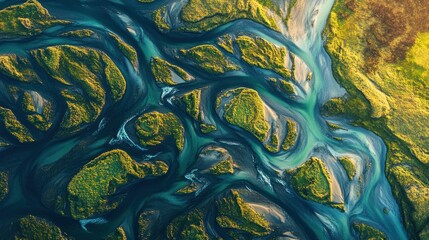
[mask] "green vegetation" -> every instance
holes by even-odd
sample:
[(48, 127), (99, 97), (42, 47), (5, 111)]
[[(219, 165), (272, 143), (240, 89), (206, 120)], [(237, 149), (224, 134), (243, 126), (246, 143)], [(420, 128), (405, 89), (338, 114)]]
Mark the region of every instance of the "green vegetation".
[(182, 216), (175, 218), (167, 227), (167, 239), (181, 239), (185, 240), (187, 239), (206, 240), (210, 239), (206, 232), (203, 220), (204, 214), (201, 210), (196, 209)]
[(155, 111), (145, 113), (138, 118), (135, 124), (136, 133), (139, 139), (139, 143), (144, 147), (151, 146), (155, 146), (160, 144), (168, 138), (173, 138), (175, 141), (177, 147), (180, 151), (183, 150), (184, 140), (184, 129), (179, 119), (172, 113), (162, 113)]
[(178, 190), (176, 193), (181, 194), (190, 194), (196, 192), (197, 190), (198, 189), (196, 184), (194, 183), (192, 183)]
[(281, 90), (287, 94), (296, 94), (293, 84), (288, 81), (282, 79), (280, 80), (279, 81), (279, 85)]
[(95, 34), (92, 30), (86, 29), (78, 29), (80, 30), (75, 30), (66, 32), (61, 34), (61, 36), (70, 37), (83, 38), (87, 38), (91, 37)]
[(141, 240), (149, 240), (154, 239), (152, 236), (152, 232), (150, 228), (154, 223), (153, 219), (152, 219), (156, 212), (152, 210), (146, 210), (140, 214), (138, 221), (138, 239)]
[(291, 182), (293, 186), (299, 195), (304, 198), (313, 201), (321, 203), (330, 203), (331, 199), (331, 194), (330, 177), (328, 171), (324, 165), (323, 161), (315, 157), (312, 157), (302, 165), (295, 170), (292, 174)]
[(9, 177), (8, 173), (3, 171), (0, 171), (0, 202), (5, 198), (9, 191), (8, 181)]
[[(239, 19), (249, 19), (261, 23), (274, 30), (280, 30), (276, 22), (276, 18), (270, 13), (270, 9), (264, 6), (264, 3), (268, 3), (268, 1), (256, 0), (214, 0), (210, 1), (198, 0), (191, 0), (182, 8), (181, 17), (185, 23), (184, 30), (195, 32), (207, 31), (229, 22)], [(271, 3), (269, 7), (275, 5)]]
[(23, 97), (21, 104), (21, 105), (23, 112), (27, 113), (31, 113), (36, 111), (36, 109), (32, 98), (29, 92), (25, 91), (27, 92), (24, 92)]
[(326, 122), (328, 126), (330, 129), (335, 131), (336, 130), (345, 129), (339, 125), (336, 124), (328, 121)]
[(108, 34), (112, 37), (112, 38), (117, 46), (125, 56), (133, 65), (135, 67), (136, 67), (138, 63), (138, 59), (136, 50), (131, 46), (125, 42), (125, 41), (115, 34), (111, 33)]
[(270, 141), (266, 144), (265, 145), (266, 149), (271, 152), (278, 152), (279, 148), (279, 140), (276, 131), (273, 131), (270, 137)]
[(233, 95), (232, 99), (225, 105), (224, 110), (224, 118), (231, 124), (235, 125), (244, 129), (248, 131), (254, 135), (259, 141), (264, 142), (268, 136), (269, 124), (265, 119), (264, 108), (264, 104), (258, 93), (255, 90), (246, 88), (239, 88), (230, 90), (223, 94), (218, 96), (217, 103), (218, 108), (222, 98), (227, 97)]
[(225, 50), (230, 53), (233, 53), (234, 50), (233, 45), (233, 40), (231, 35), (230, 34), (226, 34), (218, 38), (217, 43), (217, 44)]
[(181, 100), (184, 104), (186, 108), (186, 112), (194, 119), (198, 122), (201, 118), (200, 111), (201, 93), (201, 89), (195, 89), (188, 93), (184, 94), (181, 98)]
[(353, 228), (358, 234), (358, 238), (364, 240), (387, 240), (387, 238), (385, 234), (379, 230), (371, 226), (361, 223), (355, 223), (353, 224)]
[(200, 128), (202, 133), (206, 134), (210, 133), (214, 131), (216, 131), (216, 129), (217, 129), (215, 125), (202, 123), (201, 125), (200, 123)]
[(33, 70), (30, 62), (26, 58), (15, 55), (0, 55), (0, 72), (7, 76), (20, 81), (25, 82), (40, 82), (40, 79), (37, 74)]
[(35, 0), (28, 0), (28, 1), (19, 5), (14, 5), (1, 10), (0, 11), (0, 34), (4, 37), (8, 37), (31, 36), (39, 34), (46, 29), (59, 24), (67, 24), (70, 22), (59, 20), (57, 20), (52, 16), (49, 13), (40, 3)]
[(110, 200), (107, 197), (116, 193), (117, 189), (122, 186), (135, 179), (140, 179), (152, 176), (160, 176), (164, 174), (168, 171), (168, 167), (165, 163), (161, 161), (138, 163), (133, 160), (127, 153), (121, 150), (112, 150), (98, 156), (85, 165), (71, 180), (67, 188), (69, 196), (68, 197), (71, 215), (75, 219), (85, 219), (98, 214), (102, 214), (116, 208), (123, 199), (117, 198)]
[(25, 217), (18, 220), (17, 225), (17, 231), (14, 239), (53, 239), (64, 240), (69, 238), (63, 234), (60, 228), (55, 225), (49, 221), (41, 218), (30, 215)]
[(118, 228), (112, 233), (108, 235), (105, 239), (108, 240), (125, 240), (127, 239), (124, 229), (121, 227)]
[(102, 52), (94, 49), (67, 45), (59, 45), (31, 51), (31, 53), (36, 59), (39, 64), (55, 79), (59, 82), (67, 86), (74, 86), (81, 89), (84, 93), (79, 93), (71, 87), (60, 92), (65, 99), (68, 107), (68, 112), (61, 124), (62, 131), (67, 133), (75, 131), (80, 129), (82, 125), (92, 122), (98, 117), (105, 103), (106, 92), (103, 88), (103, 81), (102, 76), (105, 76), (109, 92), (114, 101), (120, 100), (125, 92), (126, 87), (126, 83), (124, 78), (119, 70), (109, 57)]
[(229, 174), (233, 174), (234, 172), (234, 164), (233, 160), (231, 156), (228, 156), (228, 158), (222, 160), (217, 163), (209, 169), (210, 173), (214, 175)]
[(346, 172), (349, 179), (350, 180), (354, 179), (353, 178), (356, 174), (356, 169), (354, 164), (350, 158), (346, 157), (342, 157), (338, 159), (340, 164), (342, 165)]
[(286, 25), (287, 24), (290, 18), (290, 17), (292, 10), (296, 4), (297, 4), (298, 0), (290, 0), (287, 6), (287, 13), (285, 21)]
[(8, 132), (20, 142), (20, 143), (33, 142), (34, 140), (31, 134), (27, 128), (17, 119), (15, 115), (11, 110), (6, 108), (0, 107), (0, 121), (3, 122), (4, 126)]
[(332, 56), (334, 75), (339, 82), (348, 92), (350, 97), (334, 99), (324, 107), (325, 114), (334, 115), (342, 115), (354, 119), (354, 123), (373, 131), (385, 141), (387, 148), (386, 175), (392, 187), (394, 195), (400, 206), (403, 220), (411, 238), (422, 238), (427, 234), (429, 209), (425, 203), (429, 202), (429, 194), (423, 195), (429, 187), (427, 165), (429, 161), (429, 127), (426, 123), (429, 118), (428, 80), (429, 70), (429, 28), (427, 24), (429, 15), (423, 13), (429, 11), (429, 6), (420, 4), (418, 0), (398, 0), (392, 5), (390, 1), (365, 0), (360, 2), (342, 0), (335, 3), (326, 29), (327, 39), (327, 51)]
[(202, 44), (204, 45), (199, 45), (187, 50), (184, 49), (180, 51), (182, 55), (193, 60), (200, 68), (210, 73), (215, 74), (222, 74), (226, 72), (231, 71), (237, 70), (240, 68), (233, 63), (216, 47), (212, 45), (206, 44)]
[(151, 69), (157, 83), (161, 83), (169, 85), (174, 85), (178, 84), (178, 83), (174, 81), (173, 74), (173, 73), (177, 75), (185, 81), (189, 81), (193, 80), (192, 76), (189, 75), (185, 70), (162, 59), (157, 57), (153, 57), (151, 61)]
[(297, 139), (298, 134), (297, 123), (289, 119), (287, 121), (287, 134), (283, 142), (282, 146), (283, 150), (287, 151), (291, 149), (295, 144)]
[(286, 48), (277, 46), (262, 38), (258, 37), (253, 38), (251, 37), (242, 35), (242, 36), (237, 37), (236, 41), (239, 47), (241, 54), (241, 58), (246, 62), (251, 65), (259, 67), (265, 69), (274, 71), (280, 75), (285, 78), (291, 78), (291, 74), (290, 70), (285, 67), (285, 61), (287, 57), (287, 52)]
[(248, 234), (252, 235), (249, 237), (244, 239), (249, 239), (255, 237), (260, 237), (268, 235), (271, 231), (271, 229), (268, 221), (266, 220), (258, 213), (248, 204), (244, 202), (237, 190), (231, 190), (231, 195), (220, 200), (216, 201), (217, 210), (217, 214), (216, 221), (220, 227), (225, 228), (231, 230), (227, 232), (233, 239), (242, 239), (244, 238), (237, 238), (237, 234), (234, 230)]
[(167, 10), (166, 6), (164, 6), (158, 9), (153, 12), (153, 20), (158, 28), (159, 29), (163, 31), (167, 31), (170, 30), (171, 27), (164, 17), (166, 14)]

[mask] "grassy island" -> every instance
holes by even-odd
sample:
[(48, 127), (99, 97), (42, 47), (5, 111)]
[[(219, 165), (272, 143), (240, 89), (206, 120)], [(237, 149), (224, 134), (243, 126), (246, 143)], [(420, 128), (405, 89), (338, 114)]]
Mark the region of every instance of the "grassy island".
[(296, 122), (289, 119), (287, 121), (287, 133), (284, 140), (282, 145), (282, 149), (286, 151), (290, 150), (295, 144), (297, 140), (298, 132), (297, 124)]
[(218, 48), (212, 45), (206, 44), (202, 44), (204, 45), (199, 45), (189, 49), (184, 49), (180, 51), (182, 55), (193, 60), (200, 68), (210, 73), (215, 74), (222, 74), (226, 72), (231, 71), (237, 70), (240, 68), (228, 59)]
[(346, 157), (342, 157), (338, 159), (339, 163), (342, 165), (346, 172), (349, 179), (350, 180), (352, 180), (356, 174), (356, 169), (354, 164), (350, 158)]
[(326, 204), (331, 202), (331, 194), (330, 177), (328, 171), (324, 165), (323, 161), (315, 157), (312, 157), (302, 165), (296, 169), (292, 173), (291, 183), (299, 195), (304, 198), (313, 201)]
[(165, 163), (161, 161), (138, 163), (133, 160), (127, 153), (121, 150), (113, 150), (100, 155), (85, 165), (71, 180), (67, 188), (69, 194), (68, 198), (71, 216), (75, 219), (83, 219), (91, 217), (98, 214), (102, 214), (116, 208), (120, 203), (122, 199), (120, 198), (109, 200), (107, 196), (115, 194), (118, 188), (135, 179), (140, 179), (153, 176), (160, 176), (164, 174), (168, 171), (168, 167)]
[[(31, 53), (36, 59), (39, 64), (55, 79), (65, 86), (61, 93), (66, 101), (68, 109), (66, 116), (63, 120), (61, 126), (63, 132), (72, 132), (79, 129), (82, 125), (90, 123), (96, 120), (100, 113), (105, 103), (106, 91), (113, 101), (119, 101), (125, 92), (126, 84), (124, 77), (117, 67), (109, 57), (101, 51), (89, 48), (66, 45), (59, 45), (31, 51)], [(72, 88), (79, 87), (84, 92), (80, 93)], [(108, 89), (102, 89), (105, 83)]]
[(167, 10), (166, 6), (164, 6), (154, 11), (152, 16), (153, 20), (158, 28), (159, 29), (163, 31), (167, 31), (170, 30), (171, 26), (170, 25), (165, 19), (165, 17)]
[(19, 81), (24, 82), (40, 82), (40, 79), (33, 69), (31, 64), (28, 59), (15, 55), (8, 54), (10, 55), (0, 55), (0, 72), (7, 76)]
[(383, 139), (387, 147), (386, 175), (392, 187), (393, 193), (400, 206), (404, 224), (411, 238), (428, 238), (429, 202), (429, 184), (427, 180), (429, 159), (429, 126), (427, 122), (429, 118), (429, 100), (428, 96), (429, 82), (425, 81), (429, 76), (429, 28), (427, 24), (429, 17), (426, 13), (429, 9), (428, 5), (416, 0), (407, 1), (403, 0), (393, 2), (384, 0), (380, 1), (370, 0), (356, 1), (342, 0), (336, 2), (330, 15), (325, 33), (327, 37), (326, 48), (333, 61), (333, 71), (337, 80), (348, 92), (348, 97), (333, 99), (324, 107), (325, 115), (341, 115), (353, 119), (355, 124), (362, 126), (374, 132)]
[(86, 29), (79, 29), (77, 30), (69, 31), (61, 34), (61, 36), (69, 37), (82, 38), (87, 38), (91, 37), (95, 34), (92, 30)]
[(3, 171), (0, 171), (0, 202), (5, 198), (9, 191), (8, 181), (9, 177), (8, 173)]
[(175, 141), (177, 147), (180, 151), (183, 150), (184, 140), (184, 129), (179, 119), (172, 113), (162, 113), (155, 111), (144, 113), (144, 114), (138, 118), (135, 124), (136, 133), (139, 139), (139, 143), (144, 147), (151, 146), (155, 146), (160, 144), (164, 141), (169, 138), (173, 138)]
[(201, 117), (200, 113), (201, 93), (201, 89), (195, 89), (188, 93), (184, 94), (181, 98), (181, 100), (184, 104), (186, 109), (186, 111), (194, 120), (199, 121)]
[(174, 74), (178, 76), (185, 81), (189, 81), (193, 80), (193, 77), (186, 72), (186, 71), (181, 68), (166, 61), (158, 57), (154, 57), (151, 61), (151, 69), (157, 83), (160, 83), (170, 85), (170, 86), (178, 84), (179, 83), (174, 80), (173, 75)]
[(68, 24), (68, 21), (58, 20), (54, 17), (50, 15), (48, 11), (38, 2), (35, 0), (30, 0), (18, 5), (13, 5), (4, 9), (0, 10), (0, 34), (2, 35), (0, 38), (31, 36), (39, 34), (48, 28), (60, 24)]
[(190, 0), (183, 8), (180, 16), (185, 24), (183, 30), (194, 32), (199, 32), (211, 30), (219, 26), (238, 19), (249, 19), (262, 24), (274, 30), (279, 30), (274, 14), (270, 12), (274, 4), (269, 4), (269, 1), (257, 0), (214, 0), (210, 1), (198, 0)]
[(181, 239), (185, 240), (188, 239), (209, 240), (210, 238), (206, 232), (203, 220), (204, 214), (201, 210), (195, 209), (190, 212), (176, 218), (167, 226), (167, 239)]
[(134, 67), (137, 67), (138, 61), (137, 53), (135, 49), (118, 36), (116, 34), (110, 33), (109, 34), (112, 38), (117, 46), (127, 59), (132, 63)]
[(105, 239), (106, 240), (127, 240), (127, 239), (124, 229), (121, 227), (118, 228), (112, 233), (108, 235)]
[(194, 183), (192, 183), (180, 189), (175, 193), (179, 194), (190, 194), (196, 192), (198, 189), (197, 185)]
[(233, 160), (231, 156), (227, 156), (229, 157), (220, 161), (214, 165), (209, 169), (209, 172), (214, 175), (231, 174), (235, 173), (234, 172), (234, 164)]
[(25, 217), (18, 220), (17, 224), (17, 231), (15, 235), (14, 239), (55, 239), (62, 240), (69, 239), (61, 230), (58, 226), (55, 225), (51, 222), (42, 218), (36, 217), (32, 215), (29, 215)]
[(5, 128), (17, 141), (21, 143), (32, 142), (35, 140), (27, 128), (17, 119), (15, 115), (10, 109), (4, 108), (0, 106), (0, 120)]
[(235, 42), (236, 41), (239, 47), (241, 55), (242, 60), (253, 66), (259, 67), (265, 69), (273, 71), (285, 78), (291, 78), (291, 71), (285, 67), (285, 63), (288, 53), (286, 48), (277, 46), (262, 38), (258, 37), (251, 37), (243, 35), (236, 38)]
[(257, 237), (261, 237), (270, 234), (271, 230), (269, 222), (266, 220), (258, 213), (248, 204), (244, 202), (237, 190), (231, 190), (230, 196), (221, 199), (216, 202), (217, 212), (216, 221), (218, 225), (222, 228), (228, 229), (227, 234), (234, 239), (243, 239), (238, 236), (242, 235), (240, 234), (244, 234), (245, 239), (249, 239)]
[(387, 236), (381, 231), (371, 226), (361, 223), (354, 223), (353, 226), (353, 228), (357, 233), (359, 239), (363, 239), (380, 240), (387, 240)]
[(206, 134), (210, 133), (214, 131), (216, 131), (216, 129), (217, 129), (215, 125), (203, 123), (201, 125), (200, 123), (200, 128), (202, 133)]
[(224, 118), (231, 124), (235, 125), (244, 129), (248, 131), (254, 135), (259, 141), (264, 142), (268, 135), (269, 127), (269, 123), (265, 119), (264, 108), (264, 104), (258, 93), (255, 90), (247, 88), (239, 88), (230, 90), (219, 96), (218, 95), (217, 104), (218, 109), (220, 103), (222, 99), (231, 95), (233, 96), (231, 100), (225, 104), (224, 111)]
[(218, 45), (228, 52), (231, 53), (233, 53), (234, 49), (233, 44), (233, 39), (231, 35), (230, 34), (226, 34), (218, 38), (217, 42), (217, 46)]

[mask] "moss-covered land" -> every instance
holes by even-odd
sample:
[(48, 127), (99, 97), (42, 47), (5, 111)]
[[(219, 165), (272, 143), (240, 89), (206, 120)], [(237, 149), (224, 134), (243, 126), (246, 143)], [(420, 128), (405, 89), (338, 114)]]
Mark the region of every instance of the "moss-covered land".
[(229, 22), (239, 19), (249, 19), (260, 23), (266, 25), (266, 26), (275, 30), (280, 30), (276, 22), (276, 18), (272, 12), (271, 14), (269, 7), (275, 6), (272, 4), (267, 7), (266, 3), (270, 1), (254, 0), (214, 0), (210, 1), (198, 0), (191, 0), (182, 8), (181, 17), (185, 23), (184, 30), (196, 32), (207, 31)]
[(155, 224), (156, 224), (155, 218), (157, 214), (157, 211), (151, 210), (145, 210), (139, 215), (138, 222), (138, 239), (141, 240), (148, 240), (157, 239), (154, 235), (151, 229), (151, 227)]
[(244, 202), (244, 201), (237, 190), (231, 190), (230, 196), (224, 198), (217, 201), (216, 204), (217, 212), (216, 221), (219, 226), (228, 230), (228, 235), (234, 239), (252, 239), (256, 237), (260, 237), (268, 235), (272, 230), (268, 221), (266, 220), (258, 213), (248, 204)]
[(190, 92), (185, 94), (181, 97), (181, 101), (184, 103), (186, 111), (191, 117), (197, 121), (201, 119), (200, 111), (201, 95), (201, 89), (195, 89)]
[(51, 121), (53, 117), (53, 114), (52, 103), (48, 101), (43, 104), (44, 105), (39, 108), (41, 108), (40, 113), (37, 111), (34, 100), (32, 96), (29, 91), (25, 91), (23, 94), (21, 104), (22, 111), (27, 115), (27, 120), (36, 128), (41, 131), (46, 131), (52, 126), (52, 122)]
[(139, 143), (144, 147), (151, 146), (155, 146), (160, 144), (169, 138), (173, 138), (179, 151), (183, 150), (184, 144), (184, 129), (179, 119), (172, 113), (163, 113), (155, 111), (145, 113), (136, 120), (135, 124), (136, 134), (139, 139)]
[(234, 164), (233, 160), (231, 156), (229, 156), (229, 157), (220, 161), (214, 165), (209, 169), (209, 172), (214, 175), (231, 174), (235, 173), (234, 172)]
[(69, 31), (61, 34), (61, 36), (69, 37), (82, 38), (86, 38), (91, 37), (95, 34), (92, 30), (86, 29), (79, 29), (77, 30)]
[(225, 104), (224, 109), (224, 118), (231, 124), (235, 125), (244, 129), (248, 131), (254, 135), (259, 141), (264, 142), (268, 136), (269, 126), (268, 122), (265, 119), (264, 108), (264, 104), (258, 93), (255, 90), (246, 88), (238, 88), (236, 89), (230, 90), (221, 95), (218, 96), (217, 103), (218, 109), (223, 97), (224, 98), (232, 95), (231, 100)]
[(5, 198), (9, 191), (8, 181), (9, 177), (9, 174), (7, 172), (1, 171), (0, 172), (0, 202)]
[(61, 229), (49, 221), (42, 218), (36, 217), (32, 215), (29, 215), (25, 217), (18, 220), (17, 224), (17, 231), (14, 239), (36, 239), (34, 240), (51, 239), (62, 240), (69, 239), (61, 230)]
[(371, 226), (361, 223), (354, 223), (353, 225), (353, 229), (356, 231), (359, 238), (359, 239), (378, 240), (387, 240), (387, 238), (385, 234), (381, 231)]
[(166, 14), (167, 10), (166, 6), (164, 6), (154, 11), (152, 16), (153, 20), (158, 28), (163, 31), (167, 31), (170, 30), (171, 26), (170, 25), (165, 19)]
[(30, 0), (26, 2), (18, 5), (14, 5), (1, 10), (0, 11), (0, 34), (2, 35), (0, 38), (9, 37), (31, 36), (39, 34), (46, 29), (59, 24), (67, 24), (67, 21), (58, 20), (54, 17), (50, 15), (48, 11), (38, 2), (35, 0)]
[(354, 164), (350, 158), (346, 157), (342, 157), (338, 159), (339, 163), (342, 165), (346, 172), (349, 179), (350, 180), (352, 180), (356, 174), (356, 169)]
[(426, 123), (429, 118), (428, 80), (429, 70), (429, 34), (428, 17), (429, 6), (417, 0), (382, 1), (368, 0), (360, 1), (342, 0), (336, 2), (330, 16), (326, 31), (327, 37), (327, 51), (332, 56), (334, 74), (341, 85), (349, 92), (350, 98), (335, 99), (328, 103), (324, 110), (329, 114), (341, 114), (353, 117), (356, 123), (365, 127), (379, 135), (385, 142), (388, 148), (386, 172), (394, 194), (400, 205), (405, 224), (412, 238), (416, 238), (429, 228), (429, 194), (420, 194), (428, 191), (429, 187), (428, 175), (429, 153), (429, 128)]
[(233, 44), (233, 39), (231, 35), (229, 34), (225, 34), (217, 39), (217, 45), (218, 45), (228, 52), (231, 53), (233, 53), (234, 49)]
[(285, 67), (285, 62), (288, 54), (286, 48), (277, 46), (262, 38), (258, 37), (251, 37), (243, 35), (236, 38), (235, 42), (236, 41), (239, 47), (242, 59), (251, 65), (266, 69), (271, 70), (286, 78), (290, 78), (291, 74), (290, 70)]
[(112, 233), (108, 235), (105, 239), (106, 240), (125, 240), (127, 239), (124, 229), (121, 227), (118, 228)]
[(135, 49), (118, 36), (116, 34), (110, 33), (109, 34), (112, 38), (117, 46), (128, 60), (132, 63), (134, 67), (137, 67), (138, 62), (137, 53)]
[(182, 216), (175, 218), (167, 227), (166, 234), (168, 239), (180, 239), (184, 240), (189, 239), (204, 240), (208, 240), (210, 239), (206, 231), (203, 220), (204, 214), (201, 210), (195, 209), (190, 212)]
[(71, 216), (75, 219), (84, 219), (98, 214), (102, 214), (116, 208), (120, 203), (122, 198), (115, 197), (114, 199), (108, 199), (108, 196), (115, 194), (117, 189), (122, 186), (135, 179), (140, 179), (152, 176), (160, 176), (164, 174), (168, 171), (168, 167), (165, 163), (161, 161), (138, 163), (133, 160), (127, 153), (121, 150), (112, 150), (98, 156), (85, 165), (72, 179), (68, 185), (67, 189), (69, 194), (68, 198)]
[(198, 188), (196, 184), (194, 183), (192, 183), (180, 189), (175, 193), (179, 194), (190, 194), (196, 192)]
[(202, 133), (206, 134), (210, 133), (214, 131), (216, 131), (216, 129), (217, 129), (215, 125), (202, 123), (201, 125), (200, 123), (200, 128)]
[[(31, 51), (31, 53), (36, 59), (39, 64), (55, 79), (64, 85), (64, 89), (60, 92), (67, 102), (68, 111), (61, 124), (62, 132), (72, 132), (80, 129), (83, 125), (94, 121), (99, 115), (105, 103), (106, 91), (113, 101), (119, 101), (125, 92), (126, 84), (124, 77), (117, 67), (109, 57), (101, 51), (89, 48), (65, 45), (59, 45)], [(74, 90), (74, 86), (79, 88), (84, 92), (80, 93)], [(107, 90), (103, 89), (104, 82), (108, 86)]]
[(22, 82), (39, 82), (40, 79), (33, 69), (31, 63), (26, 58), (15, 55), (0, 55), (0, 72), (5, 75), (13, 79), (18, 80)]
[(288, 119), (287, 122), (287, 133), (284, 140), (282, 145), (282, 149), (286, 151), (290, 150), (295, 144), (297, 140), (298, 133), (298, 129), (297, 124), (295, 121)]
[(4, 108), (0, 106), (0, 122), (2, 122), (5, 128), (15, 139), (21, 143), (32, 142), (35, 140), (27, 128), (17, 119), (15, 115), (10, 109)]
[(228, 59), (218, 48), (212, 45), (204, 44), (193, 47), (189, 49), (184, 49), (180, 51), (182, 55), (193, 60), (200, 68), (210, 73), (215, 74), (222, 74), (229, 71), (237, 70), (240, 68)]
[(186, 71), (181, 68), (166, 61), (158, 57), (154, 57), (151, 61), (151, 69), (157, 83), (165, 84), (170, 85), (175, 85), (179, 83), (173, 79), (173, 74), (177, 75), (185, 81), (189, 81), (193, 80), (192, 76), (189, 75)]
[(331, 203), (331, 186), (329, 173), (324, 165), (323, 161), (315, 157), (312, 157), (302, 165), (293, 171), (291, 181), (292, 185), (300, 196), (306, 199), (321, 203)]

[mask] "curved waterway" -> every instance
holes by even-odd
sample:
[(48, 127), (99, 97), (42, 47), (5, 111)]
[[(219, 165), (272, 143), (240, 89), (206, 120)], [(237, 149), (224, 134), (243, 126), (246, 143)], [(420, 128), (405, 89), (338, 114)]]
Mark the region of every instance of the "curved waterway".
[[(82, 132), (65, 139), (54, 137), (54, 131), (50, 131), (42, 141), (4, 149), (0, 153), (0, 165), (10, 172), (10, 194), (0, 205), (0, 227), (30, 213), (48, 219), (78, 239), (96, 239), (122, 225), (130, 240), (137, 236), (137, 220), (140, 212), (146, 208), (166, 210), (170, 216), (177, 215), (213, 198), (230, 187), (246, 187), (262, 195), (284, 211), (294, 221), (296, 230), (302, 239), (352, 239), (356, 236), (352, 229), (353, 222), (361, 222), (380, 229), (391, 239), (407, 239), (399, 211), (384, 173), (386, 148), (381, 138), (366, 130), (349, 125), (345, 119), (335, 118), (327, 119), (320, 114), (319, 108), (330, 98), (343, 95), (345, 91), (334, 80), (331, 69), (331, 62), (323, 47), (322, 32), (333, 4), (332, 0), (309, 0), (300, 2), (300, 9), (293, 12), (290, 32), (277, 33), (249, 20), (239, 20), (226, 24), (208, 32), (197, 34), (172, 32), (160, 33), (150, 19), (151, 12), (169, 1), (160, 1), (150, 4), (142, 4), (135, 1), (55, 0), (41, 2), (55, 17), (71, 20), (73, 24), (49, 29), (39, 36), (16, 40), (0, 40), (0, 54), (11, 53), (25, 54), (28, 50), (59, 44), (83, 45), (100, 49), (107, 53), (122, 71), (127, 81), (127, 90), (123, 99), (118, 103), (103, 111), (97, 121)], [(167, 175), (158, 179), (141, 182), (134, 182), (120, 190), (127, 194), (122, 204), (112, 212), (95, 219), (76, 220), (57, 214), (44, 203), (44, 196), (47, 191), (66, 184), (83, 165), (99, 154), (115, 148), (124, 149), (138, 160), (161, 159), (168, 162), (170, 169)], [(297, 67), (297, 71), (314, 73), (311, 81), (301, 81), (297, 97), (290, 98), (271, 87), (264, 78), (263, 72), (255, 70), (236, 59), (243, 70), (217, 76), (213, 76), (183, 64), (175, 56), (177, 50), (205, 43), (215, 43), (217, 38), (227, 33), (235, 35), (248, 34), (260, 36), (280, 46), (284, 46), (303, 61)], [(243, 130), (231, 126), (216, 114), (215, 106), (216, 96), (224, 90), (238, 87), (247, 87), (257, 90), (263, 100), (277, 113), (294, 119), (299, 124), (299, 136), (296, 146), (290, 151), (274, 154), (267, 151), (258, 140)], [(144, 149), (133, 142), (131, 122), (142, 113), (154, 109), (168, 109), (179, 117), (185, 128), (185, 147), (180, 153), (167, 146), (153, 149)], [(316, 156), (323, 160), (331, 176), (333, 199), (338, 202), (344, 202), (346, 212), (299, 197), (281, 173), (299, 166), (312, 156)], [(240, 168), (239, 173), (211, 179), (201, 178), (194, 170), (199, 151), (209, 144), (220, 146), (228, 150)], [(204, 117), (217, 125), (218, 129), (214, 134), (202, 134), (196, 130), (192, 118), (174, 104), (173, 97), (193, 89), (206, 87), (204, 99), (207, 110)], [(197, 80), (169, 88), (157, 86), (150, 70), (151, 57), (161, 57), (183, 68)], [(136, 49), (139, 57), (139, 68), (135, 71), (112, 41), (105, 41), (108, 37), (107, 31), (114, 32)], [(191, 198), (184, 198), (174, 194), (177, 189), (186, 185), (186, 179), (203, 182), (204, 186)], [(62, 32), (83, 28), (95, 31), (98, 37), (79, 39), (58, 36)], [(343, 156), (352, 157), (356, 166), (356, 177), (349, 181), (347, 174), (336, 159)], [(325, 120), (338, 124), (342, 129), (331, 131)], [(166, 225), (160, 224), (158, 232), (165, 231)], [(0, 5), (3, 9), (10, 1), (2, 1)]]

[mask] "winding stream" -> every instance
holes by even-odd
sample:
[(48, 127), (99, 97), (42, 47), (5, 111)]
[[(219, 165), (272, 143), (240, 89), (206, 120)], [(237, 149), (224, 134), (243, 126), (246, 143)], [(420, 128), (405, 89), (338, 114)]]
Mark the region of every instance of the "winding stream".
[[(121, 225), (129, 236), (136, 236), (136, 220), (141, 210), (149, 207), (167, 209), (172, 215), (191, 208), (197, 203), (206, 201), (232, 186), (247, 186), (255, 190), (283, 209), (295, 222), (302, 237), (309, 239), (353, 239), (351, 224), (355, 221), (364, 222), (385, 232), (390, 239), (406, 239), (406, 233), (402, 224), (399, 211), (384, 173), (386, 148), (381, 138), (366, 130), (349, 125), (346, 120), (337, 118), (328, 119), (344, 128), (333, 132), (328, 128), (325, 117), (321, 116), (318, 108), (330, 98), (343, 95), (345, 91), (337, 84), (332, 75), (331, 62), (323, 46), (322, 32), (334, 0), (307, 0), (300, 9), (293, 12), (290, 33), (274, 32), (259, 24), (246, 20), (237, 20), (205, 33), (197, 34), (170, 32), (161, 34), (149, 19), (150, 13), (168, 1), (161, 1), (151, 4), (142, 4), (135, 1), (67, 0), (59, 1), (49, 0), (40, 2), (54, 15), (73, 21), (73, 25), (51, 28), (39, 36), (16, 41), (0, 40), (0, 53), (24, 53), (28, 50), (58, 44), (84, 45), (104, 50), (119, 67), (127, 80), (127, 91), (122, 101), (108, 109), (104, 109), (98, 120), (83, 132), (70, 138), (58, 140), (47, 140), (2, 150), (0, 154), (0, 164), (11, 170), (10, 191), (9, 197), (0, 204), (0, 225), (29, 213), (46, 217), (65, 230), (76, 234), (78, 238), (94, 238)], [(101, 153), (113, 148), (121, 148), (142, 160), (159, 158), (169, 162), (170, 170), (166, 176), (153, 182), (134, 183), (121, 190), (128, 193), (124, 202), (117, 210), (101, 218), (76, 221), (56, 214), (45, 205), (42, 199), (43, 192), (69, 181), (73, 174), (89, 160)], [(174, 56), (176, 50), (187, 48), (203, 43), (212, 43), (225, 33), (236, 34), (245, 33), (257, 35), (286, 48), (301, 59), (303, 64), (297, 64), (297, 72), (313, 72), (312, 81), (301, 81), (299, 96), (293, 99), (286, 97), (268, 85), (263, 74), (243, 65), (243, 71), (237, 71), (218, 76), (212, 76), (198, 70), (184, 66)], [(216, 114), (214, 103), (217, 95), (223, 90), (243, 86), (255, 89), (266, 103), (275, 111), (296, 120), (299, 126), (299, 136), (297, 144), (292, 151), (275, 154), (270, 153), (254, 138), (244, 131), (230, 126)], [(185, 149), (180, 153), (169, 148), (145, 149), (135, 144), (130, 136), (129, 122), (142, 113), (152, 109), (170, 109), (180, 118), (185, 128)], [(279, 173), (299, 166), (312, 156), (318, 156), (325, 162), (332, 179), (333, 199), (346, 205), (346, 212), (341, 212), (334, 208), (300, 198)], [(207, 181), (192, 172), (199, 150), (207, 144), (215, 144), (228, 149), (242, 170), (235, 174), (222, 177), (222, 181)], [(174, 95), (207, 86), (205, 105), (207, 109), (205, 117), (216, 123), (218, 129), (215, 133), (204, 135), (195, 130), (192, 118), (179, 109), (171, 100)], [(197, 80), (170, 88), (158, 88), (150, 71), (149, 60), (156, 55), (182, 67)], [(107, 36), (106, 29), (116, 33), (137, 50), (139, 58), (139, 68), (136, 72), (116, 47), (110, 41), (103, 41)], [(185, 178), (203, 181), (205, 185), (193, 198), (181, 198), (174, 194), (180, 186), (184, 186)], [(79, 28), (93, 29), (101, 37), (80, 39), (60, 37), (59, 33)], [(351, 182), (336, 159), (341, 156), (349, 156), (355, 160), (357, 175)], [(55, 165), (58, 170), (46, 173), (45, 168)], [(2, 9), (8, 2), (3, 0), (0, 4)], [(339, 142), (333, 136), (344, 139)]]

